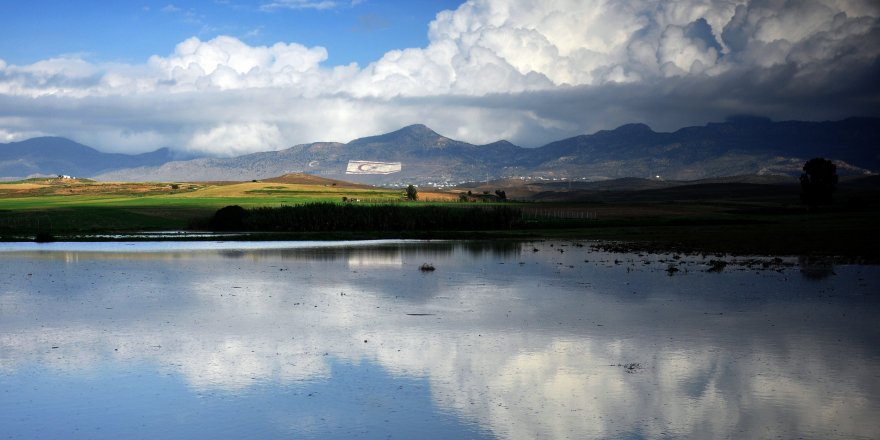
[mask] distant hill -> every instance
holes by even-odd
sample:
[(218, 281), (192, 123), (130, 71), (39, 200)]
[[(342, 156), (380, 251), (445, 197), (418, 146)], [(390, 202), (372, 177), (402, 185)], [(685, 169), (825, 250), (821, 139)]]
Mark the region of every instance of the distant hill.
[[(643, 124), (632, 124), (557, 141), (538, 148), (523, 148), (506, 141), (475, 145), (445, 137), (420, 124), (412, 125), (390, 133), (357, 139), (347, 143), (323, 142), (297, 145), (283, 150), (250, 154), (232, 158), (208, 158), (169, 162), (158, 157), (156, 163), (138, 162), (129, 157), (126, 166), (101, 166), (102, 171), (54, 171), (50, 173), (76, 173), (101, 180), (144, 181), (202, 181), (263, 179), (286, 174), (303, 173), (334, 179), (377, 185), (454, 185), (467, 182), (512, 178), (552, 181), (600, 181), (628, 177), (659, 180), (693, 180), (745, 175), (770, 176), (798, 176), (806, 159), (824, 157), (834, 160), (841, 175), (862, 175), (880, 172), (880, 118), (854, 118), (833, 122), (778, 122), (752, 117), (737, 117), (724, 122), (684, 128), (671, 133), (658, 133)], [(400, 162), (402, 171), (384, 175), (346, 175), (348, 161)], [(0, 176), (11, 175), (0, 168)]]
[(165, 148), (149, 153), (134, 155), (103, 153), (89, 147), (64, 138), (56, 137), (40, 137), (18, 142), (0, 144), (0, 177), (8, 179), (41, 176), (66, 175), (84, 177), (91, 177), (106, 172), (124, 168), (157, 166), (172, 160), (172, 156), (169, 150)]
[[(496, 189), (503, 188), (510, 199), (547, 202), (633, 203), (708, 200), (723, 200), (727, 202), (743, 199), (754, 202), (760, 200), (786, 200), (796, 206), (800, 206), (800, 186), (797, 178), (788, 176), (775, 176), (743, 175), (687, 181), (681, 181), (635, 178), (623, 178), (592, 182), (576, 181), (532, 181), (516, 179), (503, 179), (462, 185), (456, 188), (460, 192), (470, 191), (475, 194), (487, 193), (492, 194)], [(870, 200), (870, 204), (876, 205), (880, 200), (880, 175), (866, 176), (847, 176), (840, 179), (834, 199), (845, 204), (858, 203), (863, 206)]]
[(373, 186), (325, 178), (318, 176), (302, 173), (294, 173), (265, 179), (261, 179), (262, 182), (287, 184), (308, 185), (317, 185), (330, 186), (342, 188), (356, 188), (367, 189), (374, 188)]
[[(544, 201), (599, 201), (612, 202), (658, 200), (673, 200), (685, 193), (690, 197), (704, 193), (712, 195), (741, 193), (743, 189), (752, 189), (765, 192), (783, 188), (782, 192), (796, 195), (799, 191), (798, 180), (790, 176), (776, 176), (742, 175), (696, 180), (665, 180), (653, 178), (626, 177), (599, 181), (557, 181), (506, 179), (483, 182), (468, 183), (457, 187), (460, 191), (471, 191), (477, 194), (484, 192), (492, 193), (495, 189), (504, 188), (509, 198), (521, 200)], [(687, 187), (700, 188), (696, 191), (687, 191)]]

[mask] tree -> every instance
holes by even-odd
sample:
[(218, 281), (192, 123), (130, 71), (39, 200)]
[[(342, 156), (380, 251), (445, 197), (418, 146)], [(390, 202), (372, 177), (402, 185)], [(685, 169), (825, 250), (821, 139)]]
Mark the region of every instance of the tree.
[(832, 162), (823, 158), (813, 158), (806, 162), (802, 169), (804, 173), (800, 176), (801, 192), (801, 200), (813, 209), (822, 204), (831, 204), (833, 200), (832, 195), (836, 188), (838, 181), (838, 177), (836, 173), (836, 165)]
[(495, 193), (499, 200), (502, 201), (506, 201), (507, 198), (506, 193), (505, 191), (501, 190), (495, 190)]
[(414, 201), (418, 199), (418, 191), (416, 187), (411, 184), (406, 188), (406, 194), (407, 200), (409, 200)]
[(210, 222), (210, 226), (216, 230), (243, 230), (245, 227), (245, 222), (249, 215), (248, 211), (240, 206), (236, 205), (230, 205), (217, 210)]

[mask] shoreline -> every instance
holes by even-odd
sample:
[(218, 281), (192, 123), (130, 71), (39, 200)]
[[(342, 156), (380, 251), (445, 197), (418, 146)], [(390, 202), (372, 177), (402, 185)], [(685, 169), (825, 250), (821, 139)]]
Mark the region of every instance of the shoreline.
[[(189, 242), (212, 241), (235, 242), (303, 242), (308, 241), (339, 242), (375, 240), (432, 240), (497, 241), (530, 241), (551, 240), (585, 242), (597, 250), (620, 253), (675, 254), (695, 256), (739, 257), (749, 256), (827, 258), (839, 263), (880, 264), (880, 249), (876, 245), (876, 238), (862, 239), (851, 236), (829, 237), (826, 241), (806, 240), (776, 236), (774, 240), (766, 240), (764, 236), (770, 232), (755, 234), (755, 229), (741, 230), (718, 227), (722, 229), (662, 227), (656, 226), (647, 228), (589, 228), (512, 230), (500, 231), (452, 231), (392, 232), (388, 231), (354, 232), (341, 231), (329, 232), (226, 232), (182, 231), (77, 234), (64, 234), (54, 237), (45, 243), (62, 242)], [(16, 235), (0, 237), (0, 249), (3, 243), (35, 242), (33, 236)]]

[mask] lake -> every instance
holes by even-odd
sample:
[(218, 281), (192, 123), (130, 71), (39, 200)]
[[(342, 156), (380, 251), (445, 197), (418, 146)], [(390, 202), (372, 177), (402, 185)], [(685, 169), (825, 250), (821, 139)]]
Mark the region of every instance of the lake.
[[(692, 438), (772, 438), (867, 439), (880, 437), (880, 267), (836, 264), (824, 259), (611, 253), (597, 250), (588, 242), (556, 241), (505, 242), (429, 241), (332, 242), (0, 243), (0, 438), (574, 438), (633, 439)], [(419, 270), (427, 262), (435, 271)]]

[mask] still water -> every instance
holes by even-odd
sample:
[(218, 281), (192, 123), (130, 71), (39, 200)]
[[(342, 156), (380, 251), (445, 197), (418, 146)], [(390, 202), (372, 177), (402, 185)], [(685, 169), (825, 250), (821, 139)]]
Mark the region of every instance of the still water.
[[(383, 241), (332, 243), (110, 243), (0, 244), (0, 438), (610, 438), (880, 438), (880, 267), (838, 264), (804, 259), (726, 259), (727, 265), (712, 264), (713, 256), (644, 255), (595, 251), (586, 243), (555, 241), (485, 243)], [(435, 271), (418, 270), (423, 263), (433, 264)]]

